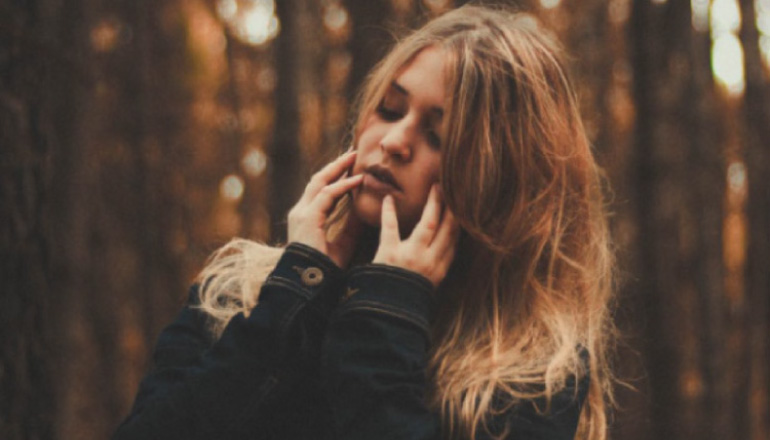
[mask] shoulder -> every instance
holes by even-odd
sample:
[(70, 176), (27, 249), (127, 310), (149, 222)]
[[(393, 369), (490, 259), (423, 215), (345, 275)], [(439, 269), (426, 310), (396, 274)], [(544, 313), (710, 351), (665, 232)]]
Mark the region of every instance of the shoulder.
[(573, 375), (567, 378), (564, 387), (550, 396), (550, 399), (544, 397), (528, 400), (520, 400), (512, 404), (509, 397), (503, 397), (502, 392), (495, 397), (496, 408), (489, 420), (488, 431), (497, 435), (507, 432), (507, 438), (548, 439), (573, 439), (576, 433), (581, 413), (586, 401), (590, 386), (591, 376), (588, 366), (588, 352), (581, 348), (580, 357), (585, 367), (579, 376)]
[(209, 331), (208, 315), (200, 308), (201, 302), (201, 284), (195, 283), (189, 288), (186, 301), (174, 320), (166, 327), (159, 337), (157, 346), (175, 346), (191, 344), (196, 345), (203, 343), (207, 345), (213, 341), (213, 338)]

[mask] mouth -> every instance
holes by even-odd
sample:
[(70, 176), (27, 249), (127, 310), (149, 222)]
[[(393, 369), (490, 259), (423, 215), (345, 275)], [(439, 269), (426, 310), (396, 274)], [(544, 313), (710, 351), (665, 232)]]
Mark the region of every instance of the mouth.
[[(392, 173), (388, 169), (378, 165), (373, 165), (365, 169), (364, 173), (373, 178), (372, 186), (376, 186), (382, 188), (390, 187), (398, 191), (403, 191), (402, 187), (398, 183)], [(365, 185), (367, 180), (365, 179)]]

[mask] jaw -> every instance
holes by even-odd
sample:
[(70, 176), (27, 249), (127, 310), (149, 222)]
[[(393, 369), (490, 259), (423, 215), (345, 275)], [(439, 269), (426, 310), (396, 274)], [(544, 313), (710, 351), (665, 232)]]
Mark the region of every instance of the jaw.
[[(382, 200), (384, 196), (371, 192), (356, 190), (353, 195), (352, 211), (359, 219), (363, 223), (370, 227), (379, 229), (381, 222), (381, 218)], [(396, 208), (400, 233), (402, 239), (409, 235), (418, 221), (411, 219), (405, 219), (400, 209), (398, 200), (396, 200)]]

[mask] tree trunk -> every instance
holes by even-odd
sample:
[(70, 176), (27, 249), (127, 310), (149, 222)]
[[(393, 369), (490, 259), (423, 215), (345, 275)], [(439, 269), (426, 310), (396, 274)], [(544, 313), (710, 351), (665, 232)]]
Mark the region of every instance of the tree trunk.
[(767, 143), (770, 139), (770, 113), (767, 108), (770, 101), (770, 85), (767, 78), (767, 70), (763, 68), (753, 0), (741, 0), (742, 17), (741, 40), (744, 47), (746, 84), (743, 112), (745, 152), (748, 180), (747, 215), (749, 228), (746, 271), (746, 302), (748, 306), (745, 330), (748, 334), (745, 378), (746, 382), (740, 407), (746, 411), (743, 420), (746, 435), (742, 438), (753, 440), (767, 439), (770, 434), (770, 380), (768, 369), (770, 362), (770, 339), (768, 335), (770, 319), (770, 302), (768, 296), (770, 289), (770, 273), (767, 268), (770, 257), (770, 188), (767, 183), (767, 178), (770, 174), (770, 154)]
[(300, 149), (298, 136), (300, 125), (299, 103), (296, 78), (298, 62), (297, 55), (299, 42), (296, 10), (301, 0), (276, 1), (276, 11), (281, 23), (281, 31), (275, 41), (277, 85), (275, 92), (275, 127), (272, 146), (268, 154), (268, 165), (270, 198), (269, 203), (269, 213), (271, 221), (271, 239), (273, 243), (286, 242), (286, 217), (289, 210), (298, 199), (303, 187)]
[(51, 219), (51, 155), (56, 141), (51, 112), (52, 104), (60, 95), (46, 95), (46, 87), (57, 79), (55, 73), (62, 63), (51, 33), (60, 23), (48, 21), (49, 2), (39, 1), (17, 6), (0, 5), (0, 276), (0, 376), (0, 432), (5, 440), (53, 439), (52, 421), (54, 405), (51, 348), (50, 305), (48, 299), (55, 288), (52, 284)]
[(686, 2), (670, 2), (658, 5), (648, 2), (633, 2), (631, 21), (635, 97), (637, 112), (635, 136), (636, 198), (640, 240), (638, 283), (633, 287), (643, 304), (641, 312), (647, 319), (645, 351), (650, 384), (650, 416), (656, 427), (655, 438), (726, 438), (727, 419), (713, 404), (723, 399), (726, 370), (720, 350), (725, 342), (721, 239), (722, 205), (724, 178), (719, 127), (714, 111), (714, 98), (708, 74), (708, 58), (701, 53), (708, 47), (707, 36), (692, 34), (690, 5)]
[(348, 98), (350, 102), (354, 101), (362, 83), (372, 68), (386, 53), (389, 46), (393, 43), (393, 39), (387, 27), (387, 20), (391, 13), (389, 0), (374, 0), (365, 2), (357, 0), (347, 0), (345, 4), (349, 12), (353, 27), (350, 39), (349, 49), (352, 57), (352, 64), (350, 76)]

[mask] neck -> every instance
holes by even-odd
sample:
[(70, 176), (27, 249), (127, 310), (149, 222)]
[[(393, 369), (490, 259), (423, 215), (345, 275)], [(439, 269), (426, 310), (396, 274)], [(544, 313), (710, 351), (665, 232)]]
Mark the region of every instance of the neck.
[(379, 237), (380, 233), (379, 228), (367, 227), (363, 228), (362, 232), (358, 238), (358, 244), (354, 253), (351, 259), (350, 267), (352, 267), (371, 263), (376, 253), (379, 243)]

